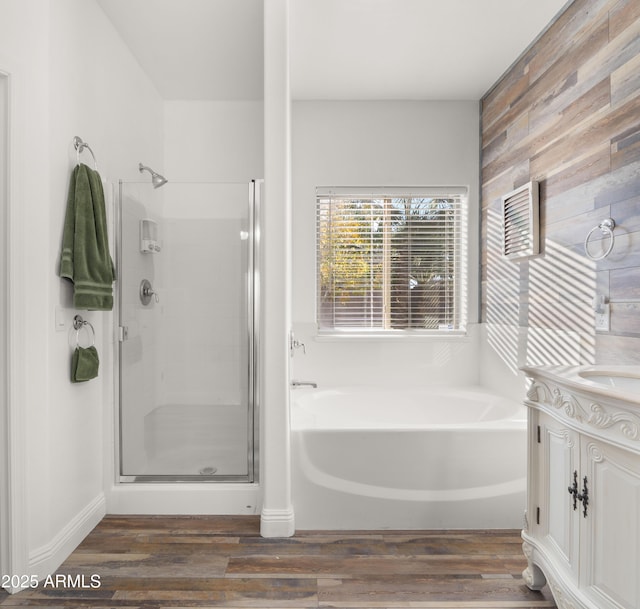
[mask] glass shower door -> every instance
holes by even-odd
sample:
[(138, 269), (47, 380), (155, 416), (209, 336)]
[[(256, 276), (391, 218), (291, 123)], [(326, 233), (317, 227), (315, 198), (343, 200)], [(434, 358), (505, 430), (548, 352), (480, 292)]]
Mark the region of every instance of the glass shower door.
[(119, 200), (118, 289), (119, 300), (120, 378), (120, 472), (122, 481), (184, 480), (188, 481), (253, 480), (256, 316), (255, 303), (255, 184), (187, 183), (169, 182), (156, 190), (148, 183), (121, 183)]

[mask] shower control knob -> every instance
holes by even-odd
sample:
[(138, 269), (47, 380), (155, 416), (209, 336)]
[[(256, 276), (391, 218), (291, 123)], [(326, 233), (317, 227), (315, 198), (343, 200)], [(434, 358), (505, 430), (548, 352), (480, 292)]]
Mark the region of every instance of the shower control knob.
[(159, 303), (159, 297), (157, 293), (153, 289), (152, 285), (148, 279), (143, 279), (140, 285), (139, 295), (141, 301), (144, 306), (148, 305), (151, 301), (152, 297), (154, 297), (156, 303)]

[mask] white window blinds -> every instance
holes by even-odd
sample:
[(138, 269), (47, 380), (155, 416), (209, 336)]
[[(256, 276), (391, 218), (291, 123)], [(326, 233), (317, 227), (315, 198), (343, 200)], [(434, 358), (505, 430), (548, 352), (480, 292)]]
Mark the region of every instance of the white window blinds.
[(344, 189), (317, 189), (317, 319), (320, 332), (361, 331), (384, 331), (405, 333), (409, 331), (448, 332), (464, 332), (466, 304), (466, 189), (459, 188), (389, 189), (369, 191)]

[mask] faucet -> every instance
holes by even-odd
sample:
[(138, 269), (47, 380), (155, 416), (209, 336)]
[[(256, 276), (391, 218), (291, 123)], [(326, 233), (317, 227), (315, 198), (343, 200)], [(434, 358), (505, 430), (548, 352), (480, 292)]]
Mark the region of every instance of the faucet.
[(317, 383), (309, 381), (303, 381), (291, 380), (291, 385), (293, 388), (303, 386), (311, 386), (309, 387), (317, 388)]
[(292, 358), (296, 349), (301, 348), (306, 356), (306, 348), (305, 344), (295, 338), (293, 330), (291, 330), (289, 336), (290, 354)]

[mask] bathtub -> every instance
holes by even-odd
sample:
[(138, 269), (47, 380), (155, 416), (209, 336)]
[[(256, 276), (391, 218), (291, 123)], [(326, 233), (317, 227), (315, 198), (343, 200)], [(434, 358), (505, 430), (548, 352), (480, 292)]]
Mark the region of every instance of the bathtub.
[(527, 437), (525, 407), (480, 388), (448, 389), (443, 388), (403, 389), (376, 387), (321, 389), (293, 389), (291, 410), (293, 502), (297, 529), (444, 529), (521, 528), (525, 506)]

